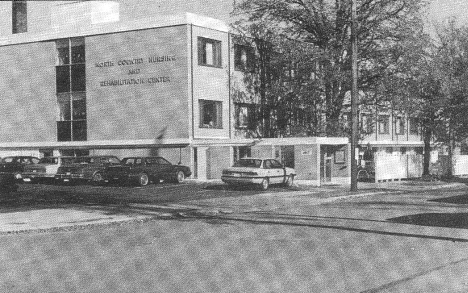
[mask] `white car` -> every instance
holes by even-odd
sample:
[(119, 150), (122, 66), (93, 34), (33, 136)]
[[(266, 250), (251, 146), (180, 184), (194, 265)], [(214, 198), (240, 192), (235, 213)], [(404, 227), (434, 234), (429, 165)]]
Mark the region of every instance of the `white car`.
[(283, 184), (288, 187), (293, 185), (294, 178), (296, 174), (295, 170), (291, 168), (285, 167), (278, 160), (269, 158), (242, 158), (235, 163), (232, 167), (223, 170), (221, 180), (228, 184), (259, 184), (261, 188), (263, 190), (267, 190), (270, 184)]
[(73, 163), (76, 159), (76, 157), (62, 157), (44, 157), (36, 164), (29, 165), (25, 166), (24, 171), (22, 174), (23, 182), (27, 182), (30, 183), (48, 179), (52, 180), (56, 174), (59, 167), (65, 164), (69, 164)]

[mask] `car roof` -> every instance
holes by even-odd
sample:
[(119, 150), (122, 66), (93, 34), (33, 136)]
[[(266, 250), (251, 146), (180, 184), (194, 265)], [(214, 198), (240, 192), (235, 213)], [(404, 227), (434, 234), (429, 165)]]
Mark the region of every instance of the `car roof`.
[(245, 157), (238, 159), (240, 160), (244, 160), (242, 159), (251, 160), (270, 160), (270, 159), (274, 160), (278, 160), (278, 159), (267, 157), (263, 158), (257, 157)]
[(3, 159), (10, 158), (37, 158), (39, 157), (31, 156), (6, 156), (8, 157), (3, 157)]
[(89, 155), (87, 156), (78, 156), (81, 157), (117, 157), (113, 155)]
[(130, 159), (145, 158), (160, 158), (165, 159), (164, 157), (158, 156), (133, 156), (131, 157), (125, 157), (122, 159)]

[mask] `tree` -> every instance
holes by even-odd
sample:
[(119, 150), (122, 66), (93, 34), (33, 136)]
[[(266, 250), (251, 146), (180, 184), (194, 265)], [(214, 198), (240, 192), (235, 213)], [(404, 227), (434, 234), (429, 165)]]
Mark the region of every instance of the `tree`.
[(431, 144), (436, 143), (447, 148), (448, 156), (448, 175), (451, 176), (452, 166), (453, 149), (462, 141), (468, 137), (468, 130), (465, 126), (468, 122), (468, 99), (466, 95), (468, 91), (468, 28), (458, 27), (453, 20), (439, 26), (435, 38), (431, 38), (422, 32), (415, 34), (413, 38), (407, 40), (403, 43), (400, 58), (395, 67), (396, 71), (389, 79), (384, 79), (382, 86), (395, 109), (410, 113), (413, 117), (418, 118), (422, 131), (425, 148), (423, 175), (429, 175)]
[(463, 26), (457, 26), (456, 20), (450, 20), (444, 25), (440, 26), (437, 32), (437, 59), (436, 59), (443, 96), (443, 106), (440, 111), (440, 116), (436, 125), (435, 134), (437, 140), (447, 147), (448, 157), (448, 177), (452, 176), (452, 168), (453, 152), (456, 146), (468, 137), (468, 114), (468, 95), (468, 28)]
[[(320, 82), (314, 85), (316, 92), (320, 94), (320, 107), (326, 122), (323, 128), (314, 131), (326, 135), (337, 135), (340, 131), (340, 119), (346, 95), (351, 89), (351, 69), (350, 14), (351, 2), (347, 0), (244, 0), (236, 5), (233, 14), (240, 19), (234, 25), (260, 39), (281, 47), (285, 40), (299, 41), (314, 46), (309, 51), (314, 52), (316, 56), (305, 55), (311, 58), (315, 58), (318, 70), (316, 76)], [(421, 26), (420, 12), (426, 0), (356, 0), (358, 19), (357, 37), (359, 41), (359, 53), (360, 73), (359, 80), (360, 90), (366, 92), (375, 90), (394, 62), (394, 52), (400, 42), (413, 33), (413, 28)], [(294, 96), (300, 99), (307, 96), (298, 95), (293, 89)], [(311, 101), (302, 101), (306, 104)]]

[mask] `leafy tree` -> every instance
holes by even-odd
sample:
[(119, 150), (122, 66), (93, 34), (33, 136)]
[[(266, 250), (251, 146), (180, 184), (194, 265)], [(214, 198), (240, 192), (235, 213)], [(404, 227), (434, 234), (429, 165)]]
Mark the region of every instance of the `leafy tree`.
[(468, 91), (468, 28), (463, 26), (457, 26), (456, 20), (450, 20), (445, 25), (439, 26), (436, 39), (437, 51), (437, 59), (434, 60), (438, 68), (440, 81), (443, 95), (443, 107), (441, 107), (439, 119), (434, 130), (436, 139), (447, 147), (449, 168), (447, 176), (452, 176), (452, 161), (454, 148), (468, 137), (468, 114), (468, 99), (467, 95)]
[(440, 25), (435, 38), (431, 38), (422, 32), (415, 34), (413, 38), (406, 40), (402, 45), (403, 49), (396, 67), (397, 71), (389, 79), (384, 79), (382, 85), (393, 107), (406, 113), (410, 113), (411, 117), (418, 118), (422, 131), (425, 148), (424, 157), (424, 176), (429, 174), (431, 144), (436, 143), (447, 148), (448, 154), (448, 172), (450, 177), (452, 169), (451, 163), (455, 146), (468, 137), (468, 130), (465, 126), (468, 122), (468, 100), (466, 96), (468, 89), (468, 29), (463, 27), (457, 27), (456, 22), (450, 21), (444, 25)]
[[(284, 64), (286, 60), (295, 66), (314, 68), (313, 78), (300, 82), (309, 86), (294, 86), (289, 89), (289, 94), (284, 94), (285, 89), (271, 87), (275, 81), (282, 85), (282, 82), (270, 78), (281, 76), (270, 72), (285, 69), (278, 64), (271, 62), (263, 68), (264, 72), (259, 84), (262, 97), (262, 105), (269, 104), (275, 94), (285, 99), (281, 103), (292, 103), (313, 106), (313, 110), (321, 111), (313, 114), (315, 125), (312, 125), (315, 130), (309, 132), (318, 135), (336, 135), (342, 131), (340, 119), (347, 94), (351, 89), (351, 44), (350, 37), (351, 15), (350, 10), (351, 0), (243, 0), (236, 5), (233, 14), (240, 19), (233, 25), (255, 38), (271, 44), (274, 51), (282, 52), (279, 63)], [(373, 99), (384, 97), (377, 91), (385, 77), (391, 75), (391, 70), (397, 56), (400, 42), (412, 35), (415, 27), (421, 27), (420, 11), (426, 2), (425, 0), (357, 0), (358, 29), (360, 73), (359, 80), (360, 90), (366, 93), (374, 91)], [(287, 48), (285, 40), (292, 40), (309, 45), (306, 50)], [(316, 95), (308, 95), (314, 90)], [(303, 62), (306, 57), (310, 62)], [(299, 85), (298, 81), (292, 84)], [(261, 115), (265, 118), (266, 112)], [(285, 109), (282, 104), (280, 109)], [(270, 125), (265, 124), (265, 129)], [(303, 77), (299, 74), (299, 80)]]

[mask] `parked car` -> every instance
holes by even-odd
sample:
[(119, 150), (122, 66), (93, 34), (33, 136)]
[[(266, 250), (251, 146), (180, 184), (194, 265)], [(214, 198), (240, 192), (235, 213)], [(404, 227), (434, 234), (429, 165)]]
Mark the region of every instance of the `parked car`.
[(296, 174), (295, 170), (291, 168), (285, 167), (277, 160), (269, 158), (244, 158), (237, 161), (233, 166), (222, 171), (222, 181), (228, 184), (251, 184), (260, 185), (262, 190), (267, 190), (270, 184), (283, 184), (289, 187), (293, 185), (294, 178)]
[(102, 173), (105, 181), (107, 182), (136, 183), (141, 186), (145, 186), (151, 181), (155, 183), (159, 182), (160, 180), (171, 181), (179, 183), (183, 182), (185, 178), (191, 176), (191, 171), (189, 167), (181, 165), (174, 165), (162, 157), (128, 157), (121, 160), (121, 165), (115, 166), (110, 166)]
[(22, 178), (22, 174), (24, 171), (25, 166), (33, 165), (38, 163), (40, 160), (39, 158), (32, 156), (10, 156), (3, 158), (1, 161), (0, 168), (0, 172), (5, 173), (13, 173), (16, 180), (21, 180)]
[(52, 180), (58, 171), (59, 167), (65, 164), (69, 164), (76, 160), (76, 157), (63, 157), (57, 156), (59, 157), (45, 157), (41, 159), (37, 164), (29, 165), (25, 166), (24, 171), (22, 175), (24, 182), (35, 182), (47, 180), (47, 179)]
[(120, 160), (115, 156), (85, 156), (83, 157), (78, 157), (73, 163), (64, 165), (58, 168), (57, 175), (56, 173), (55, 178), (56, 182), (63, 183), (89, 182), (93, 182), (95, 184), (99, 184), (104, 181), (102, 173), (107, 167), (120, 164)]
[(357, 178), (360, 181), (371, 181), (375, 180), (375, 170), (374, 161), (368, 161), (362, 160), (360, 165), (358, 165), (358, 169)]
[(18, 189), (18, 185), (16, 183), (15, 177), (13, 173), (0, 173), (0, 193), (6, 192), (15, 191)]

